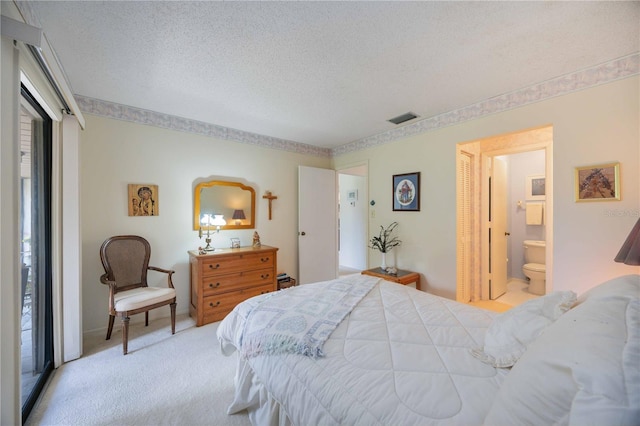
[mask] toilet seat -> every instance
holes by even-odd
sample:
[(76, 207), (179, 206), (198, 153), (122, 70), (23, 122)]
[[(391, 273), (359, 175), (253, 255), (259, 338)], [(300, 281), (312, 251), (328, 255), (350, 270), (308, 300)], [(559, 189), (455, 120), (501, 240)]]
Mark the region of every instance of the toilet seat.
[(523, 265), (523, 269), (525, 269), (536, 272), (546, 272), (546, 266), (545, 264), (533, 263), (528, 263)]

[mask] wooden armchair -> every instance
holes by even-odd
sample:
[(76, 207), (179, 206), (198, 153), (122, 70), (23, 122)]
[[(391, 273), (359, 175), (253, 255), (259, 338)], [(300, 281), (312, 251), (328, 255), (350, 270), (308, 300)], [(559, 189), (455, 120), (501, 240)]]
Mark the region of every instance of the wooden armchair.
[[(176, 293), (172, 281), (172, 274), (176, 271), (149, 266), (150, 254), (151, 250), (148, 241), (142, 237), (133, 235), (112, 236), (104, 241), (100, 249), (100, 256), (105, 272), (100, 278), (101, 283), (109, 286), (109, 320), (106, 340), (110, 340), (115, 317), (121, 317), (123, 337), (123, 355), (128, 353), (128, 330), (130, 316), (145, 312), (145, 326), (148, 326), (149, 310), (166, 305), (170, 305), (172, 334), (175, 334)], [(150, 270), (167, 274), (168, 288), (149, 287), (147, 283), (147, 273)]]

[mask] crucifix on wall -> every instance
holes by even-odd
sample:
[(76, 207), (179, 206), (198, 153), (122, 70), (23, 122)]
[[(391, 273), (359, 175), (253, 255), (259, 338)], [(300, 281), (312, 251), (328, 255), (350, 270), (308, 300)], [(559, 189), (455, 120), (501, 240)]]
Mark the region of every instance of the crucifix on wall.
[(272, 201), (278, 198), (276, 197), (278, 196), (274, 196), (271, 191), (266, 191), (265, 195), (263, 195), (263, 199), (268, 199), (269, 205), (269, 211), (268, 209), (269, 215), (268, 217), (270, 221), (272, 218)]

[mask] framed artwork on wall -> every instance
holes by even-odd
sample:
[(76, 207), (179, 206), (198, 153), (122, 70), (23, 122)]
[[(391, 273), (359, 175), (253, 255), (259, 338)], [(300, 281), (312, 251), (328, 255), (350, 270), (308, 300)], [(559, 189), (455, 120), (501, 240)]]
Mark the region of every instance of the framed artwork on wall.
[(611, 163), (607, 164), (581, 167), (575, 167), (575, 202), (598, 201), (613, 201), (621, 199), (619, 168), (620, 168), (620, 163)]
[(393, 175), (393, 211), (420, 211), (420, 172), (414, 172), (405, 174)]
[(526, 196), (525, 194), (526, 200), (545, 200), (546, 193), (545, 184), (545, 175), (532, 175), (526, 177)]
[(159, 216), (159, 202), (158, 185), (144, 184), (128, 184), (128, 216)]

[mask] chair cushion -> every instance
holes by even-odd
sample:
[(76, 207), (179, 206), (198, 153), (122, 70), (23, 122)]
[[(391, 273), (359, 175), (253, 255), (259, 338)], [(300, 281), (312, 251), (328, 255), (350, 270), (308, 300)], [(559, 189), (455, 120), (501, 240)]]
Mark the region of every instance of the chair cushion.
[(115, 309), (117, 311), (129, 311), (134, 310), (158, 303), (170, 300), (176, 297), (175, 289), (169, 288), (146, 287), (142, 287), (117, 293), (114, 297)]

